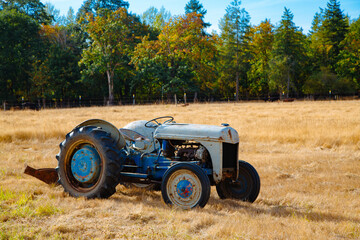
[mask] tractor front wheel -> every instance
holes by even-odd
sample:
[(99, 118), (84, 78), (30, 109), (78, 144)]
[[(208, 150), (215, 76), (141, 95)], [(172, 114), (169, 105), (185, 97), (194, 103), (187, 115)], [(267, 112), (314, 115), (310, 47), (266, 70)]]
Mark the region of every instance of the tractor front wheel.
[(71, 132), (66, 135), (66, 139), (60, 144), (60, 152), (57, 156), (58, 162), (58, 167), (57, 169), (60, 183), (69, 194), (75, 197), (98, 198), (107, 198), (115, 193), (115, 188), (118, 183), (118, 175), (121, 170), (123, 165), (121, 161), (119, 151), (116, 142), (109, 133), (99, 128), (92, 126), (87, 126), (76, 128)]
[(161, 187), (162, 196), (165, 203), (177, 207), (184, 209), (190, 209), (198, 206), (203, 208), (207, 203), (210, 196), (210, 182), (208, 177), (202, 169), (198, 166), (193, 164), (185, 163), (179, 163), (174, 165), (167, 170), (164, 175)]
[(239, 172), (238, 176), (236, 180), (226, 179), (222, 181), (216, 185), (216, 189), (218, 194), (221, 199), (231, 198), (249, 202), (254, 202), (259, 194), (260, 188), (260, 179), (258, 174), (255, 168), (250, 164), (244, 161), (238, 161), (239, 167)]

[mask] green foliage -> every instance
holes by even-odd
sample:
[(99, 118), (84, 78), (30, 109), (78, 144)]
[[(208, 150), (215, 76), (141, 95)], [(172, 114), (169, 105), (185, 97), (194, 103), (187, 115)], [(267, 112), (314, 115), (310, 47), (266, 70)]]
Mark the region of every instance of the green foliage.
[(355, 82), (345, 78), (340, 78), (329, 69), (325, 67), (321, 67), (320, 71), (312, 75), (305, 83), (303, 87), (303, 92), (306, 94), (320, 94), (325, 95), (329, 93), (334, 94), (354, 94), (357, 87)]
[(79, 88), (80, 70), (77, 62), (80, 60), (80, 50), (75, 46), (79, 44), (76, 33), (73, 29), (73, 24), (68, 26), (55, 26), (43, 25), (40, 32), (44, 43), (47, 47), (42, 59), (38, 59), (33, 65), (31, 90), (33, 101), (37, 98), (53, 98), (62, 100), (75, 98), (79, 93)]
[(331, 90), (333, 94), (354, 94), (360, 88), (360, 22), (359, 18), (349, 24), (350, 20), (343, 13), (338, 0), (329, 0), (327, 6), (315, 14), (310, 34), (306, 37), (293, 21), (293, 15), (289, 9), (285, 8), (281, 21), (276, 28), (266, 19), (257, 26), (251, 26), (249, 13), (241, 6), (241, 0), (233, 0), (226, 9), (226, 13), (220, 22), (221, 36), (206, 34), (205, 29), (211, 25), (203, 21), (207, 12), (198, 0), (189, 0), (185, 7), (185, 14), (170, 18), (170, 13), (163, 8), (159, 10), (153, 7), (142, 13), (141, 20), (136, 15), (127, 13), (128, 2), (121, 0), (85, 0), (76, 17), (74, 11), (70, 8), (66, 16), (60, 16), (59, 11), (49, 3), (45, 6), (38, 0), (0, 1), (0, 99), (35, 101), (39, 99), (54, 99), (70, 101), (79, 97), (109, 100), (131, 98), (133, 93), (142, 99), (158, 99), (164, 96), (168, 98), (175, 94), (181, 95), (185, 92), (202, 98), (216, 95), (218, 99), (234, 99), (265, 98), (279, 94), (299, 98), (305, 94), (327, 94)]
[(39, 28), (38, 24), (30, 17), (14, 9), (10, 10), (4, 10), (0, 11), (0, 30), (1, 28), (0, 41), (0, 98), (5, 99), (14, 99), (24, 96), (28, 96), (30, 88), (29, 74), (32, 70), (32, 63), (40, 53), (41, 47), (40, 40), (38, 32)]
[(329, 48), (328, 55), (330, 67), (333, 69), (336, 62), (337, 55), (338, 55), (341, 49), (340, 43), (344, 39), (346, 34), (348, 30), (348, 21), (343, 13), (340, 8), (340, 3), (336, 0), (330, 0), (327, 5), (327, 9), (325, 11), (324, 20), (322, 23), (322, 28), (324, 39), (324, 44)]
[(151, 7), (143, 13), (141, 17), (141, 21), (145, 24), (149, 25), (152, 28), (157, 31), (157, 34), (159, 34), (166, 24), (170, 19), (171, 15), (169, 11), (165, 11), (167, 10), (163, 7), (159, 10), (158, 9), (154, 7)]
[(255, 26), (251, 28), (251, 38), (250, 47), (253, 57), (250, 61), (250, 68), (248, 72), (249, 83), (250, 90), (250, 94), (259, 97), (261, 96), (266, 97), (270, 95), (269, 88), (269, 63), (273, 46), (274, 38), (274, 27), (269, 20), (264, 20), (259, 26)]
[[(114, 78), (120, 73), (122, 74), (121, 78), (125, 79), (130, 75), (132, 70), (129, 66), (130, 59), (129, 57), (135, 46), (140, 41), (141, 37), (147, 33), (147, 28), (140, 21), (137, 17), (128, 14), (127, 10), (124, 8), (120, 8), (115, 12), (105, 9), (97, 10), (100, 14), (95, 17), (91, 14), (87, 15), (85, 25), (82, 25), (92, 41), (90, 46), (83, 51), (80, 63), (84, 65), (83, 76), (91, 76), (97, 73), (106, 74), (107, 78), (108, 88), (109, 104), (112, 104), (114, 97)], [(118, 87), (126, 87), (124, 82)], [(125, 92), (130, 93), (125, 90)]]
[(51, 22), (53, 17), (46, 12), (46, 9), (44, 4), (38, 0), (12, 0), (10, 1), (1, 1), (0, 4), (0, 11), (3, 10), (11, 10), (13, 9), (17, 11), (25, 14), (36, 21), (37, 22), (43, 24), (47, 24)]
[(327, 5), (327, 7), (324, 11), (321, 9), (320, 13), (317, 13), (314, 18), (313, 23), (311, 34), (311, 42), (312, 54), (315, 61), (315, 68), (319, 69), (321, 65), (322, 66), (330, 68), (335, 74), (335, 67), (337, 60), (339, 54), (343, 47), (340, 43), (342, 42), (345, 36), (348, 31), (348, 20), (345, 16), (340, 8), (340, 3), (336, 0), (330, 0)]
[[(329, 0), (326, 10), (322, 10), (314, 16), (312, 30), (310, 36), (310, 46), (309, 55), (312, 61), (312, 68), (313, 74), (306, 82), (303, 88), (305, 94), (325, 93), (331, 89), (333, 93), (342, 94), (347, 94), (354, 93), (359, 87), (359, 66), (360, 60), (359, 48), (360, 44), (359, 39), (360, 34), (359, 21), (354, 21), (349, 31), (348, 19), (345, 16), (340, 8), (340, 3), (336, 0)], [(331, 83), (326, 79), (333, 79)], [(332, 76), (331, 78), (327, 76)]]
[(211, 91), (213, 82), (215, 77), (214, 60), (216, 53), (215, 44), (216, 38), (203, 35), (202, 32), (203, 28), (202, 21), (197, 13), (192, 13), (185, 16), (180, 16), (176, 18), (172, 18), (163, 29), (159, 36), (159, 40), (151, 41), (147, 38), (143, 38), (142, 43), (137, 46), (132, 57), (132, 62), (135, 66), (137, 71), (137, 80), (133, 82), (132, 89), (139, 91), (141, 88), (149, 90), (148, 94), (154, 93), (171, 95), (176, 93), (180, 94), (184, 92), (196, 92), (200, 90), (206, 92)]
[(53, 215), (62, 211), (60, 209), (48, 203), (44, 203), (44, 201), (40, 199), (36, 199), (33, 194), (26, 193), (22, 192), (19, 193), (0, 188), (0, 222), (5, 221), (9, 219), (26, 218), (46, 216)]
[[(222, 44), (220, 48), (221, 60), (220, 64), (222, 68), (220, 77), (222, 82), (228, 85), (232, 85), (232, 82), (235, 81), (235, 87), (236, 99), (238, 101), (240, 89), (248, 98), (248, 87), (249, 85), (247, 77), (247, 73), (250, 67), (249, 62), (251, 58), (251, 53), (249, 50), (250, 17), (248, 13), (244, 8), (241, 8), (241, 1), (235, 0), (227, 7), (225, 16), (221, 19), (220, 24)], [(232, 72), (229, 75), (228, 71)]]
[(298, 95), (300, 93), (303, 82), (304, 68), (305, 70), (307, 61), (306, 56), (306, 38), (299, 29), (293, 22), (293, 15), (289, 9), (285, 8), (279, 27), (276, 29), (275, 34), (274, 44), (270, 66), (270, 90), (274, 90), (280, 93), (285, 92), (288, 99), (291, 90)]
[(211, 25), (210, 23), (206, 23), (204, 22), (204, 18), (207, 12), (207, 10), (203, 8), (203, 5), (197, 0), (191, 0), (186, 4), (185, 9), (185, 14), (194, 13), (196, 13), (200, 15), (200, 18), (203, 22), (203, 24), (202, 24), (204, 28), (210, 27)]
[(85, 19), (87, 14), (91, 14), (95, 16), (99, 15), (102, 10), (103, 12), (103, 9), (106, 9), (110, 11), (115, 11), (119, 9), (120, 8), (128, 8), (130, 4), (126, 1), (120, 0), (85, 0), (83, 4), (80, 8), (77, 14), (77, 20), (83, 20)]
[(344, 49), (340, 51), (339, 57), (338, 55), (339, 60), (336, 65), (336, 71), (340, 76), (353, 82), (357, 85), (357, 90), (360, 85), (360, 17), (351, 24), (349, 32), (346, 35), (344, 39), (341, 43), (341, 47)]

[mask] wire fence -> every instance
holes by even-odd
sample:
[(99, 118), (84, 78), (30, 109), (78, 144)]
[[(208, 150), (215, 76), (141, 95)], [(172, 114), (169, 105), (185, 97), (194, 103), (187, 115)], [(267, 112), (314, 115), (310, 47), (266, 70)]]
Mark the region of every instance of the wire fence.
[[(135, 96), (126, 98), (116, 99), (110, 105), (108, 99), (85, 98), (69, 99), (64, 100), (60, 99), (39, 99), (36, 101), (27, 101), (23, 100), (19, 101), (13, 100), (0, 100), (2, 111), (13, 110), (22, 110), (26, 109), (37, 110), (45, 109), (70, 108), (104, 106), (140, 105), (159, 104), (178, 104), (183, 105), (197, 103), (229, 102), (236, 102), (234, 97), (212, 96), (203, 96), (199, 97), (195, 95), (187, 95), (186, 94), (179, 96), (175, 95), (170, 98), (160, 98), (138, 97)], [(296, 98), (286, 98), (282, 96), (252, 97), (239, 96), (239, 102), (274, 102), (278, 101), (291, 102), (296, 100), (301, 101), (307, 100), (311, 101), (322, 100), (356, 100), (360, 99), (359, 94), (353, 95), (333, 95), (309, 95)]]

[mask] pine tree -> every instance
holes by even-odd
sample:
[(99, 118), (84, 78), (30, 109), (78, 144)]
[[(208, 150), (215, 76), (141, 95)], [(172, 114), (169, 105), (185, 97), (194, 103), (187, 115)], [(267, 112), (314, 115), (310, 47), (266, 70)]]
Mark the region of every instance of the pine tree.
[(341, 49), (340, 43), (344, 39), (346, 34), (348, 31), (348, 21), (340, 8), (340, 3), (336, 0), (330, 0), (325, 11), (324, 20), (322, 24), (322, 28), (324, 39), (324, 44), (330, 48), (329, 53), (329, 62), (332, 68), (334, 68), (336, 61), (337, 56)]
[(334, 74), (335, 72), (335, 66), (338, 59), (338, 56), (343, 47), (340, 43), (344, 39), (349, 27), (348, 20), (345, 16), (340, 8), (340, 3), (336, 0), (331, 0), (327, 3), (327, 7), (324, 11), (320, 8), (320, 13), (317, 13), (314, 18), (313, 23), (311, 34), (310, 36), (311, 40), (311, 48), (315, 62), (315, 69), (320, 69), (320, 67), (325, 67), (331, 69)]
[[(250, 68), (249, 61), (250, 57), (249, 44), (250, 20), (250, 17), (247, 11), (241, 7), (241, 1), (235, 0), (227, 7), (225, 16), (220, 20), (221, 37), (223, 44), (221, 51), (222, 53), (222, 65), (225, 67), (222, 71), (225, 81), (231, 81), (235, 78), (235, 98), (237, 102), (239, 100), (240, 80), (242, 80), (241, 86), (245, 93), (248, 94), (247, 89), (248, 91), (247, 72)], [(231, 74), (235, 74), (235, 76)]]
[(206, 15), (207, 11), (208, 10), (204, 9), (202, 4), (197, 0), (191, 0), (186, 4), (185, 9), (185, 14), (194, 13), (194, 12), (201, 15), (200, 19), (203, 21), (203, 24), (202, 24), (204, 28), (210, 27), (212, 25), (209, 23), (205, 23), (204, 20), (204, 16)]
[(343, 78), (345, 78), (355, 83), (358, 89), (360, 86), (360, 17), (350, 25), (350, 29), (341, 43), (341, 47), (344, 49), (340, 51), (339, 60), (336, 65), (336, 70), (339, 75)]
[(300, 82), (303, 69), (302, 64), (307, 61), (304, 61), (305, 55), (305, 35), (303, 35), (301, 30), (297, 27), (293, 21), (293, 15), (289, 9), (285, 8), (279, 27), (276, 29), (274, 46), (272, 59), (270, 64), (271, 68), (271, 78), (270, 85), (273, 89), (277, 89), (280, 93), (285, 92), (288, 99), (290, 92), (291, 87), (295, 92), (299, 93), (302, 83)]

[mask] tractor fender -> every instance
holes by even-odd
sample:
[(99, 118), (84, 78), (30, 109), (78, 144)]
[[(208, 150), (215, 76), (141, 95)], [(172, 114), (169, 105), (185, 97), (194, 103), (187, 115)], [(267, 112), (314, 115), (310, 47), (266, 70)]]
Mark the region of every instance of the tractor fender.
[(78, 128), (86, 126), (93, 126), (98, 127), (111, 134), (111, 137), (117, 141), (117, 145), (119, 149), (121, 149), (126, 146), (126, 143), (124, 138), (118, 129), (112, 124), (104, 120), (100, 119), (90, 119), (81, 123), (73, 129)]

